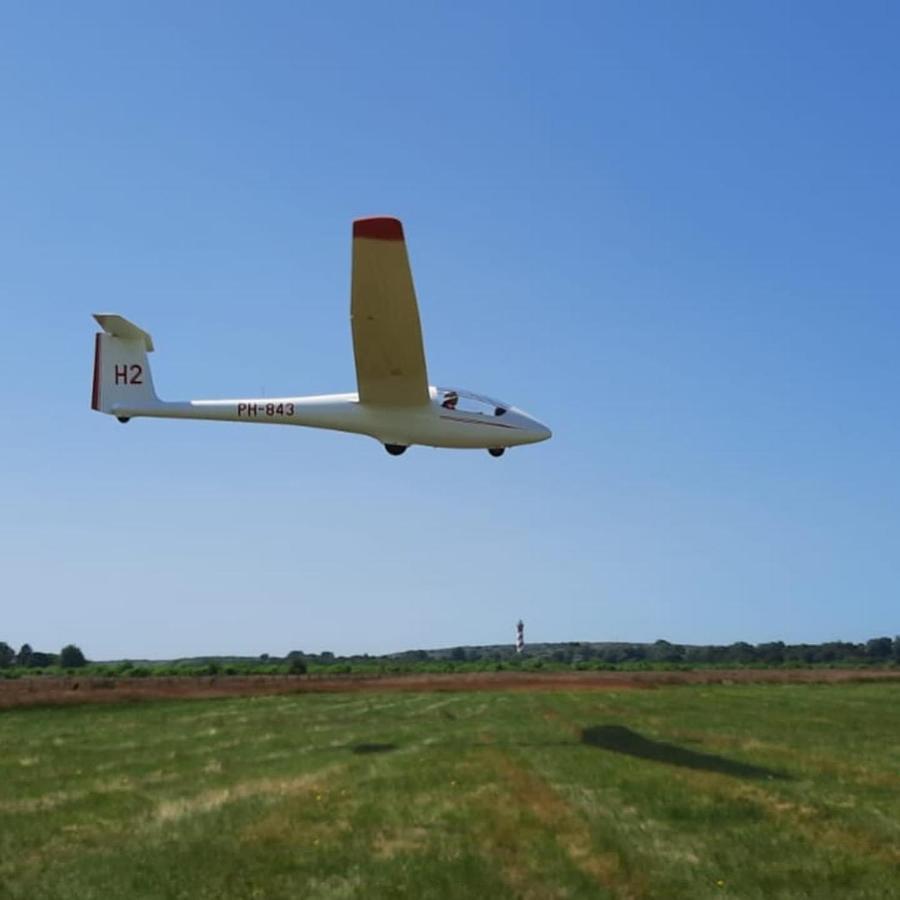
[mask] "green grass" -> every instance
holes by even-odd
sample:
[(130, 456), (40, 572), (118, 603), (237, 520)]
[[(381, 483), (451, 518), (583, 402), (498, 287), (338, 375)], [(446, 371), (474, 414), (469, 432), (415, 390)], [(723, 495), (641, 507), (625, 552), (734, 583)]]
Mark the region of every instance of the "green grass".
[(827, 898), (900, 897), (900, 684), (719, 686), (594, 693), (424, 693), (304, 695), (0, 712), (0, 898), (296, 898), (467, 897)]

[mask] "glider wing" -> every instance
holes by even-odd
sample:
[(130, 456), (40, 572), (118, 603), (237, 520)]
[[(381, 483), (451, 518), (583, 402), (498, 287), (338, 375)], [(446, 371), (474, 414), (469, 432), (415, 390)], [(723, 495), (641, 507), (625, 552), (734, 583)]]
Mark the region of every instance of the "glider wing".
[(429, 394), (421, 328), (415, 293), (401, 221), (394, 218), (376, 217), (356, 220), (353, 224), (351, 319), (359, 398), (364, 403), (397, 406), (407, 406), (428, 403)]

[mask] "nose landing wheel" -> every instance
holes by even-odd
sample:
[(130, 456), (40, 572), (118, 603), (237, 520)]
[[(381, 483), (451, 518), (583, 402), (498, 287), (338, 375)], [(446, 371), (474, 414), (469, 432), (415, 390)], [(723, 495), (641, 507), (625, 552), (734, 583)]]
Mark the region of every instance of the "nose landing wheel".
[(497, 458), (501, 457), (505, 452), (505, 448), (489, 448), (488, 451), (491, 456)]
[(389, 444), (385, 444), (385, 449), (390, 455), (397, 456), (402, 455), (407, 449), (407, 445)]

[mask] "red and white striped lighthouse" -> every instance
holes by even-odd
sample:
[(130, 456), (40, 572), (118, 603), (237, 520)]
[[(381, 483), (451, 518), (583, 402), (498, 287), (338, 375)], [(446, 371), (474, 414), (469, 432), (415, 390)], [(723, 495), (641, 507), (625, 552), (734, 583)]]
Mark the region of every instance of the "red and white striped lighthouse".
[(519, 620), (516, 627), (516, 653), (521, 654), (524, 649), (524, 624), (522, 620)]

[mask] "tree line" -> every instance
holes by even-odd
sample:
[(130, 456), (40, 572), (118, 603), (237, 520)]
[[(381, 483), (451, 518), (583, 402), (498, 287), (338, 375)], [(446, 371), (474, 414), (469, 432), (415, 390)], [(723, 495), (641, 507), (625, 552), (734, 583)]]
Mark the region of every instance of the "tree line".
[(15, 668), (27, 668), (34, 669), (58, 666), (66, 669), (83, 667), (87, 664), (87, 660), (79, 647), (73, 644), (69, 644), (63, 647), (58, 654), (36, 651), (27, 643), (23, 643), (17, 653), (7, 642), (0, 641), (0, 669)]
[[(900, 662), (900, 637), (880, 636), (863, 642), (831, 641), (818, 644), (790, 644), (780, 641), (752, 644), (741, 641), (726, 645), (682, 645), (660, 639), (652, 643), (605, 643), (587, 642), (545, 643), (526, 645), (525, 656), (562, 664), (601, 663), (612, 665), (635, 664), (731, 665), (739, 666), (754, 665), (766, 666), (831, 664), (871, 665)], [(455, 661), (504, 660), (516, 656), (512, 647), (457, 647), (439, 651), (410, 651), (398, 656), (422, 659), (446, 658)]]
[(645, 668), (842, 666), (900, 666), (900, 637), (879, 636), (863, 642), (830, 641), (818, 644), (790, 644), (780, 641), (752, 644), (740, 641), (726, 645), (683, 645), (660, 639), (652, 643), (596, 642), (527, 643), (524, 654), (517, 654), (513, 645), (460, 646), (428, 650), (412, 650), (378, 656), (366, 654), (343, 656), (326, 650), (314, 653), (294, 650), (282, 657), (266, 653), (251, 657), (204, 656), (178, 660), (133, 662), (126, 660), (91, 664), (78, 646), (69, 643), (57, 653), (36, 652), (27, 642), (16, 652), (8, 643), (0, 641), (0, 667), (7, 677), (79, 669), (88, 674), (137, 677), (152, 675), (290, 674), (440, 671), (534, 668), (622, 669)]

